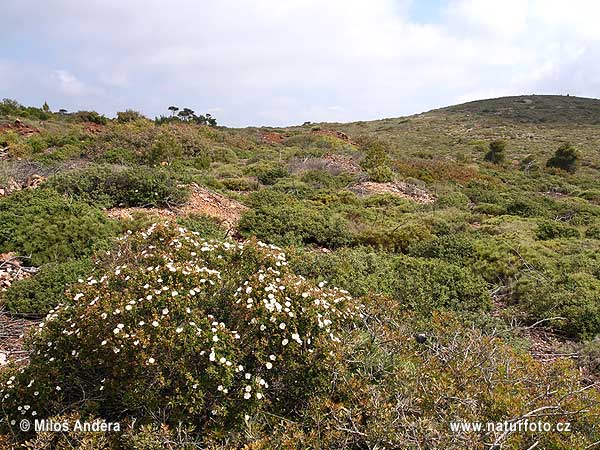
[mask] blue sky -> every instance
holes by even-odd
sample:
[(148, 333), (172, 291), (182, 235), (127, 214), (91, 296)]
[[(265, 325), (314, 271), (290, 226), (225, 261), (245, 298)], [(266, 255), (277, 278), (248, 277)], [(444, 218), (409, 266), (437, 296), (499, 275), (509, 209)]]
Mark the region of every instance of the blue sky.
[(553, 93), (600, 97), (600, 31), (596, 18), (600, 16), (600, 2), (589, 0), (493, 0), (368, 0), (180, 0), (174, 3), (157, 0), (54, 0), (48, 3), (31, 0), (3, 0), (0, 40), (0, 96), (39, 106), (46, 100), (53, 109), (94, 109), (110, 116), (129, 107), (152, 117), (167, 112), (168, 105), (187, 106), (198, 112), (211, 112), (221, 123), (230, 126), (298, 124), (307, 121), (350, 121), (402, 116), (473, 99), (528, 93)]

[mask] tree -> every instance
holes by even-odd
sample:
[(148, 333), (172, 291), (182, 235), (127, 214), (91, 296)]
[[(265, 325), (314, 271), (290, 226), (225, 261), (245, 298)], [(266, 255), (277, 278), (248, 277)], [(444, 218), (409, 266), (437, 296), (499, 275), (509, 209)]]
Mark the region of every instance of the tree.
[(171, 106), (167, 109), (171, 111), (171, 116), (173, 117), (178, 110), (179, 112), (179, 108), (175, 106)]
[(486, 154), (484, 158), (487, 161), (495, 164), (499, 164), (503, 163), (506, 158), (506, 151), (505, 153), (506, 146), (506, 142), (502, 140), (495, 140), (489, 143), (489, 150)]
[(183, 108), (183, 110), (179, 111), (178, 116), (182, 119), (187, 121), (194, 117), (194, 112), (192, 109), (188, 108)]
[(569, 143), (564, 143), (557, 149), (553, 157), (548, 160), (546, 166), (549, 167), (553, 167), (562, 169), (570, 173), (575, 173), (580, 156), (578, 151)]
[(47, 102), (45, 101), (42, 107), (42, 110), (47, 113), (51, 112), (50, 111), (50, 108)]

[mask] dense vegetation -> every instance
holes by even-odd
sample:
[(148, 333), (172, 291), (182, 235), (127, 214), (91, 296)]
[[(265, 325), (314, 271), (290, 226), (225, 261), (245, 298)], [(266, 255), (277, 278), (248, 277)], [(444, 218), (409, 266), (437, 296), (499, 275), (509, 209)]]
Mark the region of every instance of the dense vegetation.
[[(49, 107), (31, 108), (6, 99), (0, 107), (0, 252), (40, 269), (35, 275), (13, 283), (0, 297), (4, 315), (44, 319), (27, 335), (28, 363), (0, 367), (0, 447), (28, 441), (32, 448), (344, 448), (488, 448), (493, 442), (506, 448), (584, 448), (600, 440), (600, 392), (594, 382), (600, 378), (600, 123), (595, 121), (600, 101), (573, 97), (529, 96), (475, 102), (404, 118), (345, 124), (310, 124), (282, 129), (218, 127), (215, 118), (170, 106), (171, 114), (152, 121), (129, 109), (110, 119), (93, 112), (53, 113)], [(121, 422), (122, 433), (22, 433), (18, 423), (23, 417), (73, 421), (78, 418)], [(572, 432), (451, 432), (450, 421), (518, 422), (525, 419), (571, 423)]]

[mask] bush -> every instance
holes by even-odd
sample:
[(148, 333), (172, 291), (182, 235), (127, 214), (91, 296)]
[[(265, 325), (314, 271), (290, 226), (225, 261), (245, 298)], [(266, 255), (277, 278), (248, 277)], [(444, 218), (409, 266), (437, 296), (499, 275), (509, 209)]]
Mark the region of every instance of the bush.
[(106, 207), (121, 206), (139, 206), (143, 207), (180, 205), (186, 201), (188, 194), (186, 189), (177, 185), (176, 181), (166, 170), (143, 167), (129, 168), (106, 166), (92, 166), (87, 168), (60, 173), (48, 180), (47, 184), (59, 192), (66, 194), (76, 199), (85, 201)]
[(333, 248), (351, 244), (354, 238), (349, 232), (347, 222), (339, 215), (313, 205), (307, 202), (298, 201), (289, 195), (274, 191), (261, 190), (250, 197), (251, 208), (242, 216), (238, 226), (240, 233), (244, 236), (254, 236), (266, 242), (283, 245), (315, 244)]
[(260, 182), (264, 185), (272, 185), (276, 183), (278, 179), (288, 176), (288, 172), (281, 164), (267, 162), (263, 162), (254, 164), (248, 167), (247, 172), (250, 175), (256, 176)]
[(60, 262), (70, 258), (75, 258), (89, 255), (99, 246), (104, 245), (116, 229), (100, 210), (83, 202), (66, 199), (54, 190), (38, 188), (34, 190), (22, 190), (0, 200), (0, 252), (14, 251), (23, 256), (30, 256), (32, 264), (38, 266), (48, 262)]
[(575, 228), (558, 221), (544, 221), (539, 223), (536, 231), (536, 235), (538, 239), (542, 240), (546, 240), (562, 238), (579, 238), (580, 234), (579, 230)]
[(291, 258), (291, 264), (298, 273), (316, 281), (327, 280), (347, 290), (353, 295), (380, 294), (391, 297), (395, 302), (395, 308), (412, 311), (422, 317), (430, 316), (434, 310), (450, 310), (466, 312), (479, 312), (491, 309), (491, 301), (485, 281), (469, 269), (436, 259), (430, 260), (389, 254), (366, 248), (342, 249), (325, 255), (316, 253), (300, 254)]
[(502, 140), (495, 140), (489, 143), (489, 150), (483, 158), (487, 161), (496, 164), (500, 164), (504, 162), (506, 158), (506, 142)]
[(518, 305), (531, 321), (550, 318), (563, 317), (548, 324), (553, 328), (564, 332), (573, 337), (582, 338), (591, 338), (600, 333), (600, 280), (592, 274), (581, 272), (555, 274), (551, 279), (522, 278), (516, 285), (514, 298)]
[(370, 181), (383, 183), (392, 181), (394, 177), (394, 173), (392, 169), (388, 166), (381, 165), (383, 166), (379, 166), (366, 170)]
[(60, 303), (65, 301), (64, 292), (69, 285), (90, 274), (94, 266), (88, 258), (74, 260), (62, 263), (50, 263), (42, 266), (40, 271), (35, 276), (15, 282), (3, 295), (4, 302), (8, 310), (14, 313), (24, 314), (45, 315)]
[(96, 111), (79, 111), (71, 115), (76, 121), (85, 122), (89, 122), (101, 125), (105, 125), (108, 123), (108, 119), (103, 115), (98, 114)]
[(134, 110), (128, 109), (122, 112), (117, 112), (116, 122), (120, 123), (124, 123), (131, 122), (142, 119), (146, 119), (145, 118), (140, 112)]
[(549, 167), (559, 168), (568, 172), (573, 173), (576, 171), (577, 165), (580, 158), (579, 152), (569, 143), (565, 143), (560, 146), (556, 151), (554, 155), (547, 162), (546, 166)]
[[(186, 230), (153, 225), (146, 231), (124, 239), (118, 252), (113, 253), (106, 274), (70, 288), (67, 301), (73, 305), (60, 305), (47, 316), (29, 342), (32, 351), (30, 363), (8, 383), (0, 385), (3, 420), (0, 425), (5, 430), (10, 427), (10, 420), (35, 417), (41, 419), (77, 411), (84, 417), (94, 416), (111, 422), (135, 418), (141, 424), (149, 424), (161, 416), (170, 426), (191, 425), (200, 436), (207, 432), (230, 433), (243, 427), (250, 416), (263, 413), (291, 418), (308, 395), (317, 395), (330, 385), (331, 371), (342, 333), (361, 313), (361, 306), (342, 291), (315, 286), (294, 275), (287, 266), (285, 255), (279, 250), (254, 241), (236, 244), (209, 242)], [(29, 405), (21, 415), (22, 405)]]
[(199, 214), (190, 214), (190, 215), (176, 219), (180, 225), (193, 232), (198, 233), (198, 235), (205, 239), (222, 239), (227, 232), (221, 226), (220, 222), (215, 218)]

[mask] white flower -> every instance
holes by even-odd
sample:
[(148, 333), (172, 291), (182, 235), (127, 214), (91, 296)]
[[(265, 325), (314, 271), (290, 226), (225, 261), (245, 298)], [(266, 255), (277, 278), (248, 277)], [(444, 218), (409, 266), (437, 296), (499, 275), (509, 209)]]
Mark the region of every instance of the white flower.
[(178, 294), (178, 292), (176, 291), (172, 291), (172, 294), (171, 292), (172, 297), (176, 297)]
[(285, 322), (284, 324), (283, 322), (279, 324), (279, 328), (282, 330), (284, 330), (286, 327)]
[(77, 301), (85, 295), (83, 293), (79, 293), (74, 296), (74, 301)]
[(152, 322), (152, 326), (157, 327), (159, 326), (159, 324), (156, 320)]
[(274, 361), (276, 360), (276, 356), (274, 355), (270, 355), (269, 358), (270, 360)]
[(168, 308), (164, 308), (162, 311), (163, 316), (164, 315), (167, 315), (169, 311)]
[(131, 311), (132, 310), (132, 306), (130, 305), (126, 305), (125, 309), (128, 311)]
[(287, 345), (289, 341), (288, 340), (287, 338), (282, 340), (282, 345), (285, 346)]
[(220, 363), (223, 364), (226, 362), (226, 358), (225, 357), (221, 357), (219, 360)]
[(154, 364), (155, 363), (155, 359), (152, 357), (151, 356), (148, 360), (148, 361), (150, 364)]
[(271, 362), (267, 362), (266, 364), (266, 368), (270, 370), (270, 368), (271, 370), (273, 366)]
[(257, 400), (258, 398), (259, 400), (262, 399), (263, 395), (263, 394), (259, 392), (260, 393), (256, 393)]
[(176, 329), (176, 333), (181, 333), (183, 331), (183, 327), (177, 327)]
[(215, 343), (216, 342), (220, 340), (219, 339), (217, 335), (214, 335), (212, 339)]
[(247, 392), (247, 393), (244, 394), (244, 399), (246, 399), (247, 400), (251, 398), (251, 394)]
[(101, 343), (102, 346), (106, 345), (107, 341), (105, 340), (104, 339)]

